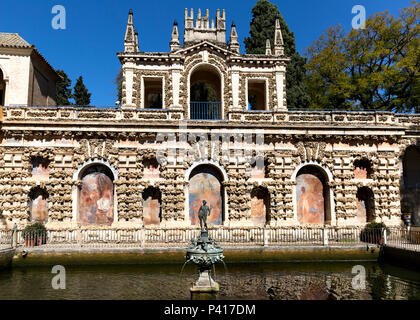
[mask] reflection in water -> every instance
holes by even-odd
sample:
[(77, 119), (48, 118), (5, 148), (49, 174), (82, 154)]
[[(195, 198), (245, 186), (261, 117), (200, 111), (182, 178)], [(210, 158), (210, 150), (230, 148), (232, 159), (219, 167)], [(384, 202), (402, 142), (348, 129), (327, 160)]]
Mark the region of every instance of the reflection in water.
[[(229, 264), (227, 273), (221, 265), (217, 266), (217, 280), (221, 287), (216, 299), (259, 299), (306, 299), (310, 300), (337, 299), (420, 299), (420, 273), (371, 262), (312, 263), (289, 263)], [(79, 266), (66, 267), (66, 290), (55, 290), (51, 288), (51, 268), (45, 267), (16, 268), (0, 272), (0, 299), (144, 299), (158, 300), (165, 299), (191, 299), (189, 289), (192, 282), (196, 280), (196, 267), (190, 264), (186, 266), (182, 276), (180, 275), (181, 265), (167, 265)], [(365, 290), (359, 291), (352, 289), (351, 281), (354, 276), (351, 271), (354, 264), (362, 264), (366, 269), (367, 282)]]

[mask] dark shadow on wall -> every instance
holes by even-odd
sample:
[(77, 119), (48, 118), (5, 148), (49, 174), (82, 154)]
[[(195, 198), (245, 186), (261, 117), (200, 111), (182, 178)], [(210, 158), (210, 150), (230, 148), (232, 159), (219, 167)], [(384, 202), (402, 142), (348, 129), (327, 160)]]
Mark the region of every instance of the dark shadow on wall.
[[(400, 186), (401, 204), (401, 210), (403, 214), (411, 213), (411, 223), (416, 226), (420, 226), (420, 138), (418, 138), (415, 143), (408, 146), (405, 150), (402, 156), (402, 174)], [(420, 128), (417, 126), (411, 129), (419, 130)]]

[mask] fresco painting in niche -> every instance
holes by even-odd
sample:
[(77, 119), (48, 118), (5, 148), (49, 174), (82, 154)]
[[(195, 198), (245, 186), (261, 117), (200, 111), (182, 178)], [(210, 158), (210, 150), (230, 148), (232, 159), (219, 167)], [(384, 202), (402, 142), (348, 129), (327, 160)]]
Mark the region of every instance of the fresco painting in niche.
[(269, 206), (269, 202), (268, 193), (265, 189), (260, 188), (256, 188), (252, 190), (251, 195), (251, 219), (254, 225), (264, 225), (267, 221), (267, 206)]
[(154, 179), (159, 178), (159, 173), (160, 175), (159, 168), (159, 164), (156, 159), (145, 159), (143, 165), (144, 163), (144, 178), (149, 179)]
[(265, 178), (265, 170), (264, 166), (258, 166), (256, 165), (252, 167), (251, 176), (251, 178), (255, 178), (256, 179), (261, 178), (261, 179)]
[(49, 161), (40, 157), (37, 157), (32, 160), (33, 169), (32, 170), (32, 177), (36, 180), (48, 180), (49, 176), (50, 170), (48, 166), (49, 165)]
[(31, 191), (30, 200), (30, 209), (31, 221), (40, 222), (46, 222), (48, 217), (48, 211), (47, 194), (44, 190), (37, 189), (32, 192)]
[(310, 174), (301, 174), (296, 178), (297, 184), (297, 215), (299, 223), (304, 224), (324, 224), (324, 207), (323, 184), (321, 180), (317, 176)]
[(367, 221), (367, 214), (366, 201), (362, 199), (358, 198), (357, 199), (357, 220), (361, 223), (363, 223)]
[(143, 194), (143, 221), (144, 225), (156, 225), (160, 224), (160, 194), (159, 190), (152, 188), (148, 188), (150, 189), (145, 190)]
[(356, 179), (367, 179), (367, 168), (360, 167), (356, 167), (354, 171), (355, 180)]
[(222, 206), (221, 185), (218, 179), (210, 173), (198, 173), (190, 180), (189, 191), (189, 212), (191, 224), (195, 225), (199, 224), (198, 212), (203, 200), (206, 200), (207, 206), (211, 209), (211, 213), (207, 218), (207, 225), (222, 225)]
[(111, 225), (113, 221), (114, 215), (113, 209), (114, 205), (113, 198), (113, 183), (109, 177), (103, 173), (98, 172), (94, 172), (85, 176), (82, 180), (82, 186), (80, 194), (79, 209), (79, 218), (82, 225), (91, 225), (95, 224), (104, 225)]
[(266, 210), (264, 202), (264, 199), (257, 196), (253, 196), (251, 200), (251, 219), (254, 225), (261, 225), (265, 224), (266, 220)]

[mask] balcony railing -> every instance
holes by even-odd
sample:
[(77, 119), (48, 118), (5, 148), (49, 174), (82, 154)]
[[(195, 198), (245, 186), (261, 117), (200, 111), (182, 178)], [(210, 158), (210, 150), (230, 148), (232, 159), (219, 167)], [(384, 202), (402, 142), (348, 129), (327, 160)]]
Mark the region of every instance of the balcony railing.
[(193, 120), (221, 120), (222, 118), (221, 106), (221, 102), (190, 102), (190, 119)]

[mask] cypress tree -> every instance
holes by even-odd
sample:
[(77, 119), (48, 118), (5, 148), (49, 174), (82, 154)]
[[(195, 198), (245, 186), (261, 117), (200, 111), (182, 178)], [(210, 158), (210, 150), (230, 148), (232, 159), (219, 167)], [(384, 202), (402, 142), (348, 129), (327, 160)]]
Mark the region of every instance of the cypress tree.
[(56, 72), (60, 77), (61, 78), (56, 84), (56, 104), (59, 106), (66, 106), (71, 105), (71, 102), (68, 100), (72, 98), (72, 96), (71, 81), (67, 75), (63, 70), (56, 70)]
[(81, 75), (77, 80), (76, 84), (74, 87), (74, 95), (73, 95), (75, 102), (77, 106), (87, 106), (91, 103), (90, 102), (91, 93), (89, 93), (83, 82), (83, 78)]
[(123, 75), (123, 71), (121, 67), (117, 75), (117, 76), (114, 81), (117, 87), (117, 99), (122, 105), (122, 89)]
[(252, 10), (253, 17), (250, 26), (250, 36), (244, 40), (245, 47), (248, 54), (265, 54), (266, 40), (270, 39), (271, 44), (274, 44), (275, 20), (279, 19), (281, 29), (285, 48), (285, 55), (291, 58), (291, 60), (287, 67), (286, 81), (287, 95), (287, 103), (289, 108), (306, 108), (310, 102), (304, 83), (306, 59), (301, 56), (296, 50), (294, 34), (289, 29), (277, 6), (267, 0), (258, 0)]

